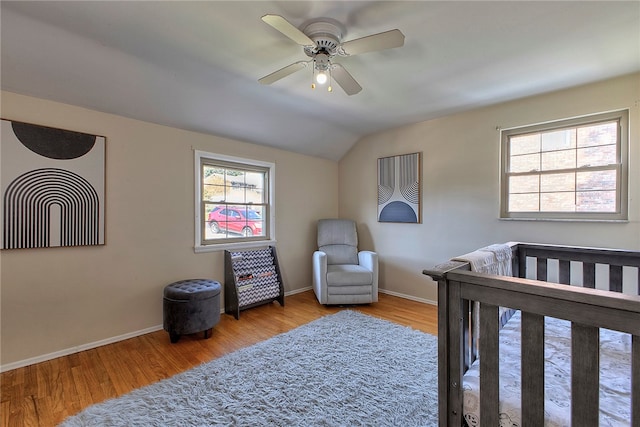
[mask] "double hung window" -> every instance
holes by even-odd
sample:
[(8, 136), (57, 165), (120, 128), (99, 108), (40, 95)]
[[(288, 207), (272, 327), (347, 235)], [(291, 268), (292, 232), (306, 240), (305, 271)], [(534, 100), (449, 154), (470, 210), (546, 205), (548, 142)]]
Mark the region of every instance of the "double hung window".
[(196, 152), (196, 250), (206, 247), (218, 249), (222, 249), (239, 244), (246, 247), (258, 244), (264, 245), (266, 241), (273, 239), (273, 211), (272, 207), (273, 193), (272, 183), (274, 171), (274, 164), (201, 152)]
[(502, 131), (502, 183), (501, 218), (595, 220), (627, 220), (627, 191), (628, 111), (624, 110)]

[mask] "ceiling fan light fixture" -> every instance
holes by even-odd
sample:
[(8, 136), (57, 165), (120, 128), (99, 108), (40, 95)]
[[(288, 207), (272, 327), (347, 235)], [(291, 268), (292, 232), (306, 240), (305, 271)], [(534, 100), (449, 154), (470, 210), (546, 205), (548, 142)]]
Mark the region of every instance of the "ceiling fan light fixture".
[(313, 65), (316, 83), (323, 85), (329, 80), (329, 75), (331, 66), (330, 57), (325, 53), (319, 53), (314, 56)]
[(327, 75), (325, 71), (319, 71), (316, 75), (316, 82), (321, 85), (322, 85), (326, 83), (328, 79)]

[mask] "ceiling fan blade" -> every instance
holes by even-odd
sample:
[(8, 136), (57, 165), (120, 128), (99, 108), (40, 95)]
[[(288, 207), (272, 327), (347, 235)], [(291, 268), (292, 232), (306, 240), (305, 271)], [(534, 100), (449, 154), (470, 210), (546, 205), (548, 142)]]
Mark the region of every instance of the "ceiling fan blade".
[(345, 92), (346, 94), (351, 96), (360, 92), (362, 88), (358, 83), (342, 65), (333, 62), (331, 70), (331, 76)]
[(278, 15), (267, 14), (261, 17), (263, 21), (277, 30), (298, 44), (304, 46), (313, 46), (316, 44), (310, 38), (283, 17)]
[(273, 83), (295, 72), (307, 67), (307, 66), (310, 61), (298, 61), (272, 73), (258, 80), (260, 84), (268, 85)]
[(403, 33), (397, 29), (384, 32), (345, 42), (341, 44), (340, 54), (348, 56), (369, 52), (399, 47), (403, 46), (405, 37)]

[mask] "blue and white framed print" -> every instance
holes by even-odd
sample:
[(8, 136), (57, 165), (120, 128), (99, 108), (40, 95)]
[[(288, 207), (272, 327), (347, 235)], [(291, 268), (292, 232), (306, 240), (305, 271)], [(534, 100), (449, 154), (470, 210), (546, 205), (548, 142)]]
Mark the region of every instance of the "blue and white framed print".
[(421, 223), (421, 187), (420, 183), (421, 169), (421, 153), (408, 154), (381, 158), (378, 159), (378, 222)]

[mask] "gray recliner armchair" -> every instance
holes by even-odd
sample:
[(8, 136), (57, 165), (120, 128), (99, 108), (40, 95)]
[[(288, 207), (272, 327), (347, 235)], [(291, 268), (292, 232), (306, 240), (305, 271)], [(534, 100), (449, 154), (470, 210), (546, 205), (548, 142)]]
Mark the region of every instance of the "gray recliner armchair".
[(323, 219), (318, 221), (318, 233), (317, 238), (318, 250), (313, 253), (313, 288), (319, 302), (326, 305), (343, 304), (364, 304), (378, 301), (378, 258), (377, 253), (370, 251), (358, 251), (357, 247), (358, 241), (355, 221), (343, 219)]

